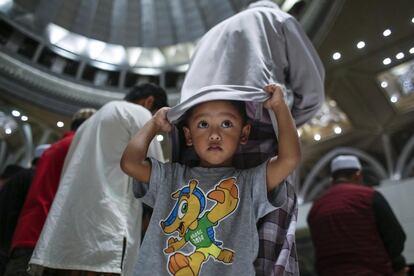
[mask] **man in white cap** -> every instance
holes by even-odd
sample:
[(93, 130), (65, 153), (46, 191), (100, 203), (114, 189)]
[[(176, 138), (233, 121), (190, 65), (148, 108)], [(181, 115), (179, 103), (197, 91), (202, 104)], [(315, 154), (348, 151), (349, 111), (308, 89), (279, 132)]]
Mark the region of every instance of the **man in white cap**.
[(308, 223), (315, 250), (316, 269), (319, 275), (341, 276), (352, 275), (406, 275), (406, 264), (402, 253), (406, 236), (391, 208), (383, 196), (372, 188), (363, 185), (362, 168), (361, 164), (357, 157), (350, 155), (339, 155), (331, 161), (332, 186), (322, 196), (315, 200), (308, 216)]

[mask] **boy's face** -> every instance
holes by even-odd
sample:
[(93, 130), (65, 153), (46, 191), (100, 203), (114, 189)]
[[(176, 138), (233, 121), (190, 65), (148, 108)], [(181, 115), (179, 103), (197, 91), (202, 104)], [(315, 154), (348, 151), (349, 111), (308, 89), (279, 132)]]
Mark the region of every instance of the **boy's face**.
[(228, 101), (213, 101), (199, 104), (194, 108), (188, 121), (188, 127), (184, 127), (184, 132), (187, 146), (193, 146), (200, 159), (200, 166), (205, 167), (224, 167), (231, 166), (233, 156), (236, 151), (239, 144), (246, 144), (250, 130), (250, 124), (243, 125), (242, 117), (236, 107)]

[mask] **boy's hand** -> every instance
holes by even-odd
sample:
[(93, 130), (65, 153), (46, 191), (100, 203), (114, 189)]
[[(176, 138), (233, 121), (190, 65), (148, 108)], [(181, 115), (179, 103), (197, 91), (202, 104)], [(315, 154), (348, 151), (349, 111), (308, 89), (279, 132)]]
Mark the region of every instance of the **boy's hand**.
[(172, 126), (168, 120), (167, 117), (167, 112), (168, 112), (170, 108), (168, 107), (164, 107), (160, 109), (159, 109), (154, 115), (152, 119), (153, 123), (157, 126), (157, 128), (159, 131), (170, 132), (172, 128)]
[(264, 102), (264, 107), (268, 109), (275, 110), (283, 104), (284, 105), (286, 104), (284, 98), (283, 92), (281, 86), (276, 84), (271, 84), (266, 86), (265, 85), (264, 89), (266, 92), (270, 94), (270, 98)]

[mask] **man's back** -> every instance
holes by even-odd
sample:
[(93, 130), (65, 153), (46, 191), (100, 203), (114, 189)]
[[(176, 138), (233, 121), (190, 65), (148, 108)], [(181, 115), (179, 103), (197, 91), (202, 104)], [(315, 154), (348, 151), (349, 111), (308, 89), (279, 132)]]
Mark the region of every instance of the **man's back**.
[(348, 183), (340, 183), (333, 186), (323, 195), (315, 201), (309, 214), (308, 221), (315, 249), (317, 271), (321, 275), (392, 275), (391, 262), (377, 229), (373, 207), (373, 200), (375, 192), (373, 189), (359, 185)]
[(63, 138), (55, 143), (48, 149), (45, 152), (39, 161), (37, 167), (33, 182), (29, 190), (20, 215), (13, 238), (12, 249), (20, 247), (27, 248), (34, 248), (36, 244), (47, 216), (57, 190), (64, 161), (68, 150), (75, 133), (71, 131), (65, 134)]
[[(146, 109), (138, 105), (121, 101), (108, 103), (78, 129), (66, 159), (59, 188), (54, 203), (31, 261), (32, 263), (54, 268), (83, 270), (121, 273), (121, 267), (123, 254), (124, 238), (128, 248), (133, 246), (135, 250), (126, 250), (125, 258), (133, 258), (139, 242), (139, 235), (135, 233), (140, 226), (140, 211), (139, 202), (134, 199), (132, 189), (132, 180), (120, 170), (119, 162), (123, 151), (131, 136), (151, 118), (151, 113)], [(148, 154), (158, 159), (162, 159), (162, 152), (159, 144), (153, 144)]]

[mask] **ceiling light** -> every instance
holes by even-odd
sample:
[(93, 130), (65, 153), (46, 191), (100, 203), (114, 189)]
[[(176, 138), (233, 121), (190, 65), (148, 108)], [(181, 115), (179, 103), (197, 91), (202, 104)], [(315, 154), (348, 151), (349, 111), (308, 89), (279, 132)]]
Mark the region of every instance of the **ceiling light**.
[(388, 82), (386, 81), (382, 81), (381, 83), (381, 87), (384, 88), (388, 87)]
[(359, 41), (357, 44), (357, 48), (360, 49), (364, 48), (366, 44), (365, 43), (364, 41)]
[(390, 29), (386, 29), (385, 31), (384, 29), (383, 36), (385, 37), (389, 37), (387, 36), (391, 35), (391, 30)]
[(414, 16), (411, 20), (412, 23), (414, 23)]
[(28, 119), (28, 117), (26, 116), (21, 116), (21, 120), (23, 121), (27, 121)]
[(64, 124), (62, 121), (58, 121), (56, 125), (57, 125), (57, 127), (61, 128), (65, 125)]
[(342, 128), (338, 126), (337, 125), (334, 129), (334, 131), (337, 135), (338, 134), (342, 133)]
[(129, 47), (131, 48), (127, 48), (127, 56), (128, 62), (131, 67), (134, 67), (136, 64), (142, 52), (142, 49), (138, 47)]
[(395, 95), (393, 95), (390, 99), (390, 100), (392, 103), (396, 103), (398, 101), (398, 97)]
[(317, 141), (319, 141), (321, 139), (321, 135), (319, 134), (315, 134), (314, 136), (314, 140)]
[(0, 0), (0, 8), (2, 9), (6, 7), (6, 6), (14, 3), (12, 3), (13, 1), (11, 0)]
[(335, 60), (339, 60), (341, 58), (341, 54), (339, 52), (335, 52), (332, 56), (333, 59)]
[(409, 53), (412, 54), (414, 54), (414, 47), (413, 47), (409, 49)]
[(10, 113), (15, 117), (19, 117), (20, 116), (20, 112), (16, 110), (14, 110)]
[(11, 128), (6, 128), (5, 131), (6, 134), (8, 135), (12, 133), (12, 132)]
[(389, 65), (391, 63), (391, 59), (390, 58), (386, 58), (383, 60), (383, 64), (385, 65)]
[(396, 56), (397, 59), (401, 59), (404, 58), (404, 53), (403, 52), (399, 52)]
[(46, 33), (47, 32), (49, 40), (51, 44), (55, 44), (60, 41), (69, 34), (69, 31), (57, 25), (53, 24), (48, 24)]
[(96, 59), (101, 53), (104, 49), (106, 45), (106, 43), (98, 40), (90, 39), (89, 40), (87, 46), (87, 50), (90, 58), (92, 59)]
[(164, 139), (163, 135), (157, 135), (156, 137), (157, 141), (162, 142)]

